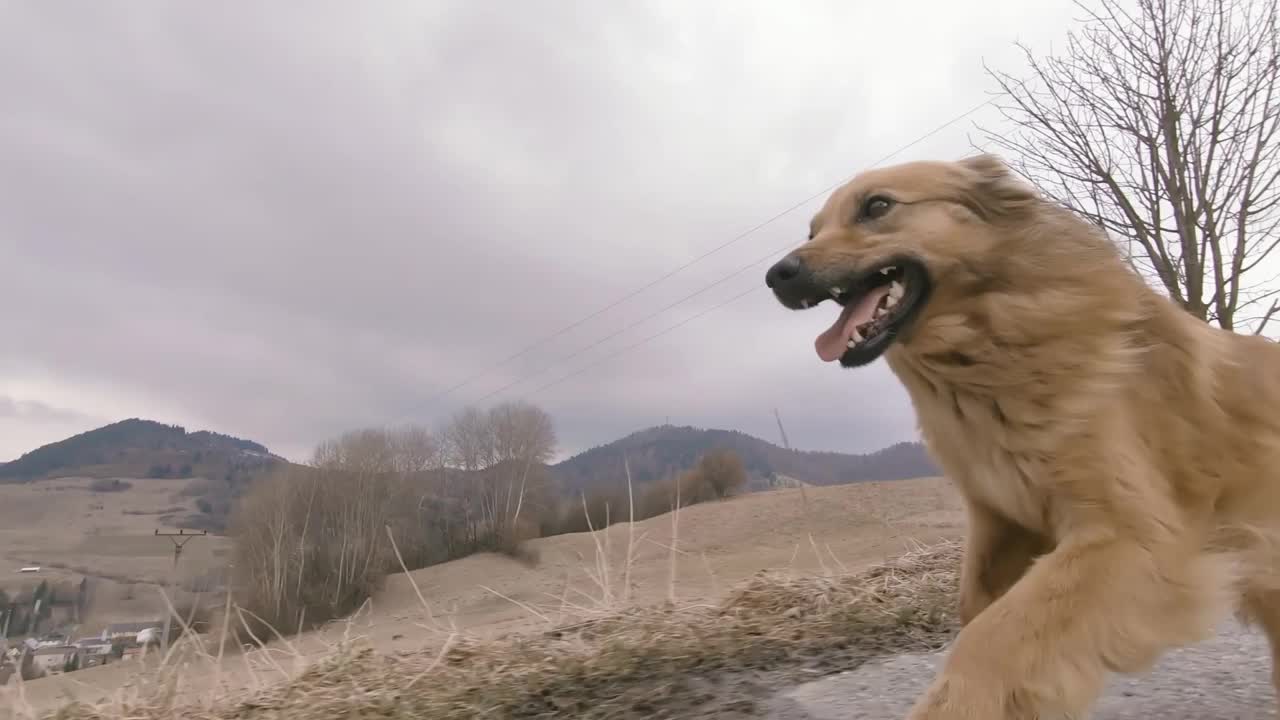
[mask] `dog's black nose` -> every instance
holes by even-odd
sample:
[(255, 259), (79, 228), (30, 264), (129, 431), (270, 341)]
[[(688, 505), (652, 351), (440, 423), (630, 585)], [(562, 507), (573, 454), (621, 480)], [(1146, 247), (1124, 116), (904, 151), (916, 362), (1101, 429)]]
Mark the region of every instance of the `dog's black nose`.
[(777, 290), (783, 287), (790, 281), (801, 275), (805, 267), (799, 255), (792, 253), (777, 262), (767, 271), (765, 279), (767, 287)]

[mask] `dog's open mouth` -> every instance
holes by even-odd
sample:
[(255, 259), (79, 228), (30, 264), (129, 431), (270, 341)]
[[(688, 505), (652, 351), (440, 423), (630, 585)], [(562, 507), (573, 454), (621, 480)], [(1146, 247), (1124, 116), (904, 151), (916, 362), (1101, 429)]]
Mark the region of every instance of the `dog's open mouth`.
[[(828, 288), (829, 296), (843, 308), (833, 325), (816, 339), (815, 347), (820, 358), (825, 362), (839, 361), (846, 366), (862, 365), (872, 361), (885, 351), (923, 304), (928, 288), (928, 277), (922, 265), (912, 260), (900, 259), (847, 277), (844, 281)], [(807, 305), (816, 305), (826, 298), (814, 298)]]

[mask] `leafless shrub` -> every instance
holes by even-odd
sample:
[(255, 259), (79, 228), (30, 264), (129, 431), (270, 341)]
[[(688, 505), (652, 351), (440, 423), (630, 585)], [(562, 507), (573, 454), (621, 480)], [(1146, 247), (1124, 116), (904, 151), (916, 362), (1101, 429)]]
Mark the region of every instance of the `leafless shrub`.
[(149, 510), (125, 509), (120, 512), (125, 515), (144, 516), (151, 516), (173, 514), (185, 512), (186, 508), (179, 506), (172, 506), (163, 509)]
[(92, 481), (89, 485), (89, 490), (96, 492), (120, 492), (125, 491), (131, 488), (132, 484), (126, 481), (116, 478), (99, 478)]
[(743, 488), (747, 481), (747, 473), (738, 455), (729, 449), (716, 449), (706, 452), (694, 467), (680, 474), (651, 482), (634, 491), (634, 509), (630, 505), (626, 485), (621, 482), (594, 490), (575, 499), (562, 500), (558, 513), (548, 516), (544, 523), (543, 535), (583, 532), (604, 527), (631, 518), (638, 521), (658, 516), (691, 505), (725, 499)]
[(747, 483), (747, 473), (740, 457), (732, 450), (720, 448), (711, 450), (704, 454), (690, 475), (695, 479), (695, 484), (704, 483), (715, 499), (724, 499), (741, 490)]

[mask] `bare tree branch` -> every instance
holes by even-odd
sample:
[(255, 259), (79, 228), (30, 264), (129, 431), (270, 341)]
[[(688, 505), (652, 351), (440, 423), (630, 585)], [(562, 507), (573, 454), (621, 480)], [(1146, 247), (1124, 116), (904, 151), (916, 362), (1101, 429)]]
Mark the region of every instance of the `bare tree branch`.
[(1280, 26), (1276, 0), (1139, 0), (1132, 10), (1120, 0), (1100, 0), (1096, 8), (1077, 3), (1084, 15), (1080, 30), (1068, 34), (1066, 52), (1040, 59), (1020, 45), (1031, 71), (1027, 80), (987, 68), (1005, 99), (995, 105), (1015, 129), (1011, 132), (984, 131), (984, 146), (1004, 151), (1015, 168), (1053, 199), (1068, 206), (1107, 232), (1135, 269), (1157, 281), (1163, 292), (1193, 315), (1231, 331), (1250, 323), (1256, 333), (1265, 327), (1273, 312), (1248, 320), (1241, 312), (1267, 294), (1268, 287), (1255, 278), (1280, 244)]
[(1258, 335), (1262, 334), (1266, 326), (1272, 317), (1280, 308), (1280, 301), (1273, 300), (1271, 305), (1267, 312), (1262, 317), (1256, 327), (1254, 333)]

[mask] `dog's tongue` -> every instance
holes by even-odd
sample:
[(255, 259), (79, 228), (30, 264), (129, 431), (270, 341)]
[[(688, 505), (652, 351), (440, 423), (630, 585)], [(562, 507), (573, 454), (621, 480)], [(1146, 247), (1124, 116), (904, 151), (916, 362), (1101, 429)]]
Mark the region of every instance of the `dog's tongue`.
[(870, 291), (855, 304), (846, 305), (839, 317), (831, 327), (818, 336), (815, 342), (817, 353), (824, 362), (831, 362), (841, 357), (848, 347), (848, 343), (857, 327), (871, 320), (875, 309), (881, 300), (889, 291), (889, 285), (884, 285)]

